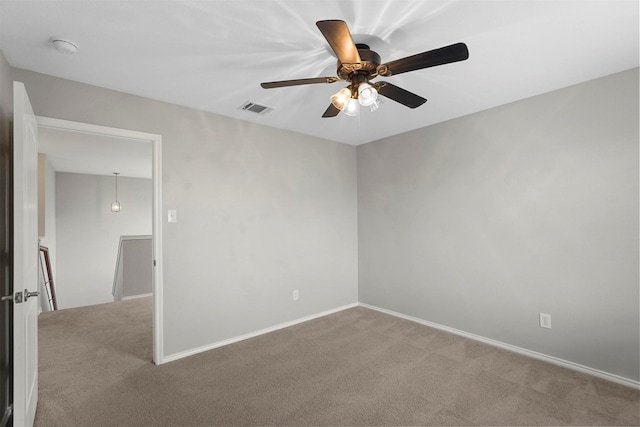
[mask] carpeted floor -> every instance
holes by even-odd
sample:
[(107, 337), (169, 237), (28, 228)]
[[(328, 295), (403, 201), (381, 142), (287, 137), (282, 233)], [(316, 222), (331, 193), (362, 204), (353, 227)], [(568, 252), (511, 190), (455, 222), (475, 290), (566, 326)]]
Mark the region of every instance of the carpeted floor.
[(40, 319), (40, 397), (35, 426), (199, 426), (222, 425), (369, 425), (640, 425), (640, 391), (525, 357), (364, 308), (354, 308), (302, 324), (160, 366), (152, 365), (151, 300), (148, 298), (41, 314)]

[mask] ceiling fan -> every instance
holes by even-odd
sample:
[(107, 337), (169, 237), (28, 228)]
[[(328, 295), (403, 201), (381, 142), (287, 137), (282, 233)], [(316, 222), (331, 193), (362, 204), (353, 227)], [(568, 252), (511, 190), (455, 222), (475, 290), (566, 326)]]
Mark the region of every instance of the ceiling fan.
[(337, 116), (341, 111), (348, 115), (354, 116), (359, 114), (360, 106), (369, 107), (373, 112), (380, 105), (379, 94), (410, 108), (418, 107), (426, 102), (425, 98), (387, 82), (369, 82), (379, 76), (387, 77), (411, 71), (466, 60), (469, 55), (467, 47), (464, 43), (458, 43), (388, 62), (382, 63), (379, 55), (364, 44), (355, 44), (347, 25), (343, 20), (324, 20), (316, 22), (317, 26), (338, 58), (337, 67), (337, 77), (318, 77), (260, 83), (266, 89), (320, 83), (333, 83), (341, 80), (351, 83), (330, 97), (332, 102), (321, 117), (325, 118)]

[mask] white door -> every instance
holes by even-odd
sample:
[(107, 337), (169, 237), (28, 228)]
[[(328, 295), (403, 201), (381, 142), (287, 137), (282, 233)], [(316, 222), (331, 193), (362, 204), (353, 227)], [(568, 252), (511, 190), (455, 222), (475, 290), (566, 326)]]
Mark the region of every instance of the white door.
[(24, 84), (14, 81), (14, 204), (14, 256), (13, 275), (14, 291), (13, 297), (14, 309), (14, 427), (33, 426), (38, 396), (38, 359), (37, 336), (38, 298), (34, 297), (38, 288), (38, 277), (37, 272), (39, 249), (37, 222), (37, 123)]

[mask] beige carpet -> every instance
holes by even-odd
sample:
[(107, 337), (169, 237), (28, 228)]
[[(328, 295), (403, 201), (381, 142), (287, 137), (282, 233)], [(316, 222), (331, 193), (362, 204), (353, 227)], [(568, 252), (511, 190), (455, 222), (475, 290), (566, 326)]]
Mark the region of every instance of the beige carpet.
[(640, 421), (639, 391), (544, 363), (371, 310), (356, 308), (157, 367), (151, 363), (151, 300), (147, 298), (40, 315), (40, 400), (36, 416), (37, 427), (79, 426), (336, 425), (638, 425)]

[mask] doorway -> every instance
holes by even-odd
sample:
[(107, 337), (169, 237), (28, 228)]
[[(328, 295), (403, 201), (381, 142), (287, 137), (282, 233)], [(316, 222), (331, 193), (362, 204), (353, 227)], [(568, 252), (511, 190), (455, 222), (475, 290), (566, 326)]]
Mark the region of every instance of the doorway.
[(102, 146), (107, 149), (110, 141), (128, 141), (134, 143), (151, 144), (152, 218), (151, 232), (153, 265), (152, 281), (153, 315), (152, 325), (153, 331), (153, 363), (158, 364), (162, 363), (163, 356), (162, 345), (162, 256), (162, 237), (161, 233), (162, 221), (161, 186), (161, 136), (154, 134), (109, 127), (45, 117), (37, 117), (38, 126), (41, 131), (64, 131), (101, 139), (106, 143)]

